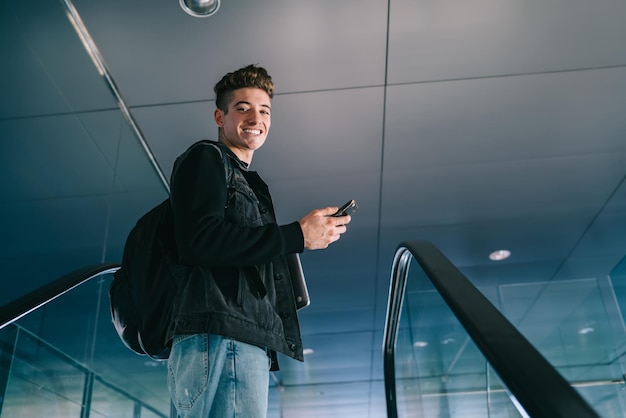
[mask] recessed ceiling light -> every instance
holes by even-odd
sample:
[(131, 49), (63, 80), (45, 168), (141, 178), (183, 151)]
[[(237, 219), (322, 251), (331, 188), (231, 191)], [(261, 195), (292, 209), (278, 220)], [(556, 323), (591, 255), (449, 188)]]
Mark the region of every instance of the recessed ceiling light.
[(590, 326), (586, 326), (582, 328), (577, 332), (581, 335), (585, 335), (591, 333), (592, 333), (596, 330), (592, 327)]
[(310, 355), (314, 354), (314, 350), (310, 348), (304, 348), (303, 350), (303, 354), (306, 355)]
[(493, 252), (489, 255), (489, 259), (493, 261), (501, 261), (506, 259), (510, 257), (511, 256), (511, 252), (510, 251), (505, 249), (501, 249)]
[(425, 341), (417, 341), (413, 343), (413, 346), (417, 348), (422, 348), (427, 346), (429, 344)]

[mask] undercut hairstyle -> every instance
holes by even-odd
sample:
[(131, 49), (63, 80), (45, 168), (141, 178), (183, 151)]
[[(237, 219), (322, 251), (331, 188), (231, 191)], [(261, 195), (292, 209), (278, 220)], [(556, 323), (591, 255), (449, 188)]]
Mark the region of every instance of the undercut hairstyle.
[(232, 91), (242, 88), (258, 88), (266, 92), (271, 100), (273, 97), (274, 84), (266, 69), (255, 65), (249, 65), (227, 74), (214, 86), (214, 91), (216, 95), (216, 107), (226, 113), (228, 112), (228, 105), (232, 99)]

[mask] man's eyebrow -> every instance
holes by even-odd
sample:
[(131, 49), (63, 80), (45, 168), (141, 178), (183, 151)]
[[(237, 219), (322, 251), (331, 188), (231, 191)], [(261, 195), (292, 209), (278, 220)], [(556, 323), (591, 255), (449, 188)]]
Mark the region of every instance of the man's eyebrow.
[[(251, 103), (247, 101), (243, 100), (240, 101), (235, 103), (234, 102), (233, 106), (237, 106), (243, 104), (252, 106), (251, 105)], [(265, 108), (271, 109), (271, 106), (266, 104), (261, 104), (262, 107), (267, 107)]]

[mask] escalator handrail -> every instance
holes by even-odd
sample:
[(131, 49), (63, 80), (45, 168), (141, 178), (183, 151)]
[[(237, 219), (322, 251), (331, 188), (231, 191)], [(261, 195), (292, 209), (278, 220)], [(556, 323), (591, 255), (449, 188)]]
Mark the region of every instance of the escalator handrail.
[(582, 397), (537, 350), (467, 278), (429, 241), (410, 241), (399, 244), (393, 262), (383, 346), (385, 382), (388, 417), (397, 418), (394, 354), (399, 320), (410, 260), (415, 259), (503, 382), (530, 416), (541, 418), (575, 417), (580, 418), (598, 418), (599, 416)]
[(0, 307), (0, 330), (31, 312), (73, 289), (74, 288), (102, 274), (111, 274), (115, 272), (120, 268), (120, 264), (109, 263), (111, 264), (101, 264), (82, 268), (65, 275), (34, 290)]

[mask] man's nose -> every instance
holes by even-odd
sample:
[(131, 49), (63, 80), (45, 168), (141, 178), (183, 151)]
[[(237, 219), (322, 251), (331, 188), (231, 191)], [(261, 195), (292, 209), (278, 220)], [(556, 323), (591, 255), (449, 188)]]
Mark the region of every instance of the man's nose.
[(251, 111), (249, 114), (248, 122), (257, 124), (261, 119), (261, 115), (260, 112), (256, 111)]

